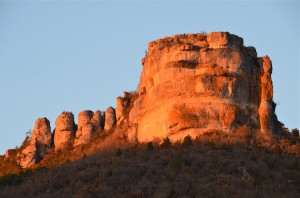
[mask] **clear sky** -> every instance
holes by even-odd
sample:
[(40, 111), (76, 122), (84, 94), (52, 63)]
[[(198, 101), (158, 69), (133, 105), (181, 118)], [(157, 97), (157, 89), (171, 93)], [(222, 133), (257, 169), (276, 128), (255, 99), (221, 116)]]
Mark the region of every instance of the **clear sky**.
[(147, 43), (156, 39), (180, 33), (190, 33), (220, 31), (226, 31), (243, 37), (245, 46), (255, 46), (259, 56), (269, 55), (273, 63), (274, 100), (278, 104), (276, 112), (279, 119), (289, 128), (300, 128), (299, 108), (299, 62), (299, 1), (284, 0), (280, 1), (149, 1), (145, 2), (131, 1), (25, 1), (0, 0), (0, 154), (4, 153), (7, 148), (14, 148), (24, 140), (26, 132), (34, 127), (35, 120), (40, 117), (46, 117), (50, 120), (53, 131), (56, 117), (63, 111), (72, 111), (76, 118), (80, 111), (88, 109), (93, 110), (104, 110), (109, 106), (115, 106), (116, 97), (123, 94), (123, 91), (132, 91), (136, 89), (138, 84), (141, 70), (141, 60), (147, 47)]

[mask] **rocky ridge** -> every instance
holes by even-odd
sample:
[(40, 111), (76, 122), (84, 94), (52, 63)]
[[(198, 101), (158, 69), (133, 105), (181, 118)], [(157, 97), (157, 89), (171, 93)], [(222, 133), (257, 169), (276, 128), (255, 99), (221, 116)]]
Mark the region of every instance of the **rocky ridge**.
[(77, 126), (74, 121), (74, 115), (70, 112), (64, 112), (56, 119), (54, 132), (51, 134), (50, 123), (46, 118), (40, 118), (36, 121), (29, 145), (18, 156), (19, 165), (25, 168), (37, 163), (47, 154), (68, 147), (76, 147), (90, 143), (94, 134), (109, 132), (116, 138), (124, 139), (130, 142), (137, 142), (160, 141), (167, 136), (173, 141), (181, 141), (187, 134), (193, 138), (214, 131), (226, 133), (233, 133), (238, 127), (245, 127), (249, 134), (255, 131), (266, 138), (270, 138), (281, 135), (280, 124), (275, 114), (275, 105), (273, 101), (272, 72), (272, 64), (269, 57), (258, 57), (255, 48), (244, 46), (242, 38), (227, 32), (214, 32), (207, 35), (202, 33), (194, 34), (182, 34), (153, 41), (148, 44), (148, 52), (142, 60), (143, 69), (141, 75), (137, 93), (124, 92), (124, 97), (117, 97), (116, 108), (108, 107), (105, 112), (85, 110), (79, 113)]

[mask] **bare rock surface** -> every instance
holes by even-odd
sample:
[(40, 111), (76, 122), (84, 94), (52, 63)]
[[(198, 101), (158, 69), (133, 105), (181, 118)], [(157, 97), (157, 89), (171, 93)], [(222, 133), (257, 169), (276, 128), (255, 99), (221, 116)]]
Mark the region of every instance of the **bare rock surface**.
[(142, 61), (143, 67), (138, 88), (139, 97), (135, 101), (129, 117), (131, 125), (128, 135), (129, 139), (136, 139), (140, 141), (152, 141), (157, 138), (161, 139), (168, 136), (173, 140), (180, 140), (188, 134), (194, 137), (213, 130), (222, 131), (228, 133), (240, 126), (246, 126), (260, 130), (264, 133), (273, 133), (274, 125), (277, 122), (273, 100), (272, 79), (271, 80), (272, 64), (268, 57), (258, 58), (254, 47), (243, 47), (243, 39), (227, 32), (214, 32), (207, 35), (201, 34), (193, 34), (175, 35), (148, 43), (148, 53)]
[[(275, 113), (275, 103), (273, 102), (272, 63), (269, 57), (257, 57), (256, 49), (251, 46), (244, 46), (243, 38), (227, 32), (213, 32), (207, 35), (202, 33), (194, 34), (180, 34), (153, 41), (148, 44), (148, 50), (146, 55), (142, 60), (143, 67), (138, 87), (136, 92), (124, 92), (124, 97), (118, 97), (116, 101), (116, 109), (108, 107), (105, 112), (85, 110), (78, 114), (78, 126), (74, 122), (74, 115), (70, 112), (63, 112), (56, 120), (54, 134), (51, 134), (50, 124), (46, 117), (37, 120), (29, 143), (18, 156), (18, 164), (24, 168), (28, 167), (40, 161), (49, 150), (53, 147), (57, 150), (73, 146), (77, 147), (91, 142), (94, 134), (99, 134), (103, 132), (114, 132), (114, 137), (136, 142), (156, 141), (168, 137), (173, 141), (181, 141), (187, 134), (193, 138), (206, 133), (210, 133), (215, 131), (232, 135), (236, 129), (242, 128), (252, 134), (253, 130), (263, 137), (273, 137), (281, 134), (281, 127)], [(6, 157), (12, 156), (13, 151), (7, 151)]]
[(52, 138), (52, 137), (49, 119), (45, 118), (40, 118), (36, 120), (35, 124), (34, 129), (32, 132), (29, 144), (22, 152), (19, 159), (19, 165), (24, 168), (26, 168), (38, 162), (42, 159), (44, 158), (51, 146)]
[(125, 115), (124, 108), (124, 98), (120, 97), (117, 97), (116, 108), (116, 120), (118, 124), (123, 120), (124, 120)]
[(104, 129), (105, 131), (109, 131), (113, 129), (115, 127), (116, 123), (116, 113), (114, 108), (112, 107), (108, 107), (105, 112), (105, 122)]
[(54, 136), (54, 140), (55, 150), (58, 150), (63, 148), (69, 145), (72, 145), (75, 137), (75, 128), (74, 117), (73, 113), (69, 112), (63, 112), (56, 120), (55, 124), (56, 126)]
[(102, 126), (103, 119), (100, 111), (96, 111), (95, 114), (93, 111), (87, 110), (79, 113), (78, 118), (78, 129), (76, 132), (76, 138), (74, 144), (74, 146), (76, 146), (89, 143), (92, 139), (92, 135), (95, 133), (101, 133), (103, 129)]

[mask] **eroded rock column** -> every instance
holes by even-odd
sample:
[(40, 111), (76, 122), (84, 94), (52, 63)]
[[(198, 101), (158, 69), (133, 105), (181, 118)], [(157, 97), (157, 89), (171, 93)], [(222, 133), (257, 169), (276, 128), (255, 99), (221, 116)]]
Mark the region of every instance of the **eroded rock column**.
[(97, 132), (100, 133), (102, 130), (102, 125), (101, 127), (103, 121), (102, 116), (100, 111), (96, 111), (95, 114), (93, 111), (87, 110), (79, 113), (78, 118), (78, 129), (76, 133), (76, 138), (74, 144), (74, 146), (76, 146), (89, 143), (90, 142), (91, 142), (93, 134)]
[(106, 109), (105, 116), (105, 122), (104, 129), (105, 131), (109, 131), (113, 129), (115, 127), (116, 123), (116, 116), (115, 109), (111, 107), (109, 107)]
[(269, 57), (267, 56), (266, 56), (259, 59), (259, 63), (261, 72), (260, 81), (261, 94), (260, 99), (261, 100), (258, 111), (259, 111), (259, 115), (261, 131), (263, 133), (271, 133), (274, 129), (274, 112), (275, 110), (273, 106), (273, 88), (271, 76), (272, 72), (272, 64)]
[(124, 101), (122, 97), (118, 97), (116, 103), (116, 116), (117, 124), (119, 124), (123, 119), (124, 121)]
[(29, 144), (22, 152), (19, 161), (20, 166), (23, 168), (27, 168), (43, 159), (45, 154), (47, 153), (51, 146), (52, 139), (50, 123), (48, 119), (44, 117), (45, 118), (40, 118), (36, 120), (33, 132), (32, 131), (31, 138)]
[(75, 134), (75, 128), (74, 117), (73, 113), (69, 112), (63, 112), (56, 120), (55, 126), (56, 125), (54, 137), (54, 140), (55, 150), (58, 150), (64, 148), (69, 145), (72, 145), (74, 140)]

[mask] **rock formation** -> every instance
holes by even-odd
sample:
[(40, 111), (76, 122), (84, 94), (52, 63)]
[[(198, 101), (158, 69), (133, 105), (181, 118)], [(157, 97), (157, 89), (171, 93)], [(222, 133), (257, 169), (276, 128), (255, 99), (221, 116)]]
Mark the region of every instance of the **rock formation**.
[[(116, 99), (116, 110), (112, 107), (106, 108), (105, 115), (98, 111), (94, 112), (88, 110), (80, 112), (78, 116), (78, 128), (74, 122), (74, 115), (70, 112), (63, 112), (56, 120), (55, 133), (51, 136), (50, 123), (46, 118), (41, 118), (36, 121), (34, 130), (29, 144), (19, 155), (19, 164), (23, 167), (27, 167), (42, 159), (51, 146), (58, 150), (70, 146), (78, 146), (90, 143), (95, 133), (99, 135), (102, 131), (109, 132), (114, 132), (114, 137), (125, 138), (130, 141), (137, 141), (144, 142), (162, 139), (168, 137), (173, 141), (180, 141), (188, 134), (193, 138), (203, 134), (215, 131), (233, 134), (236, 128), (243, 127), (249, 130), (249, 135), (253, 130), (260, 131), (261, 135), (267, 137), (281, 134), (281, 130), (275, 112), (275, 105), (273, 101), (272, 64), (269, 57), (258, 57), (254, 47), (247, 47), (243, 45), (243, 39), (227, 32), (214, 32), (207, 35), (201, 33), (176, 35), (148, 43), (148, 52), (142, 60), (143, 69), (138, 87), (137, 93), (124, 92), (124, 96)], [(54, 146), (51, 142), (54, 135)], [(7, 151), (7, 156), (11, 155)]]
[(273, 93), (271, 76), (272, 66), (269, 57), (258, 58), (254, 47), (243, 47), (243, 39), (227, 32), (214, 32), (207, 35), (199, 34), (176, 35), (157, 40), (148, 44), (148, 53), (142, 61), (143, 68), (138, 89), (139, 96), (135, 101), (129, 117), (131, 128), (128, 137), (143, 141), (151, 141), (155, 138), (163, 138), (168, 136), (174, 140), (179, 140), (189, 134), (193, 137), (215, 130), (226, 132), (230, 132), (238, 126), (248, 126), (252, 128), (258, 128), (264, 133), (274, 133), (274, 125), (277, 121), (272, 98)]
[(124, 101), (122, 97), (117, 97), (116, 108), (116, 120), (118, 125), (122, 120), (124, 120), (125, 114), (124, 105)]
[(69, 145), (72, 145), (75, 137), (75, 128), (74, 117), (73, 113), (69, 112), (63, 112), (56, 120), (55, 124), (56, 126), (55, 130), (54, 139), (55, 150), (58, 150), (63, 148)]
[(113, 129), (115, 127), (116, 123), (116, 114), (114, 108), (110, 107), (108, 107), (105, 112), (105, 122), (104, 129), (105, 131), (109, 131)]
[(93, 112), (88, 110), (87, 110), (79, 113), (78, 118), (78, 129), (76, 132), (76, 138), (74, 144), (74, 146), (76, 146), (89, 143), (92, 139), (92, 135), (95, 133), (99, 133), (102, 132), (103, 128), (102, 129), (103, 124), (102, 123), (103, 121), (102, 116), (100, 111)]
[(5, 153), (5, 158), (10, 158), (15, 151), (15, 149), (7, 149)]
[(28, 167), (40, 161), (51, 147), (52, 138), (50, 124), (49, 120), (46, 118), (40, 118), (36, 120), (35, 124), (34, 129), (31, 135), (30, 141), (27, 147), (23, 150), (19, 160), (19, 165), (24, 168)]
[(276, 119), (274, 118), (275, 114), (274, 115), (275, 109), (275, 105), (273, 101), (273, 89), (271, 76), (272, 70), (272, 64), (268, 56), (261, 58), (258, 61), (260, 68), (260, 87), (259, 91), (260, 95), (260, 99), (259, 110), (258, 108), (260, 122), (261, 130), (262, 133), (269, 133), (275, 130), (274, 125), (275, 127), (275, 123), (274, 123)]

